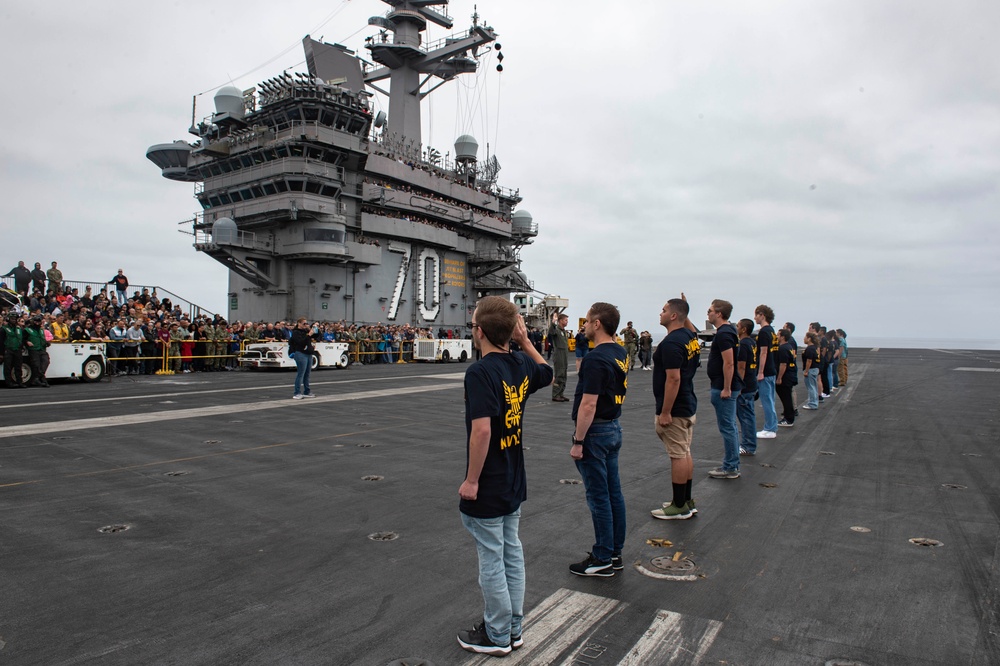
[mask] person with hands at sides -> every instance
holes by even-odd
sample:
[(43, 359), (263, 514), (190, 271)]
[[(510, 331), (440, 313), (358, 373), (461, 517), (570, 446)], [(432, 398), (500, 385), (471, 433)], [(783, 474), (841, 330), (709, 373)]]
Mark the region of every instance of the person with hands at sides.
[(693, 380), (700, 363), (700, 343), (697, 337), (697, 328), (689, 318), (689, 306), (682, 292), (682, 298), (670, 299), (663, 307), (659, 317), (660, 323), (667, 331), (667, 335), (657, 346), (653, 354), (653, 391), (655, 404), (654, 431), (663, 444), (670, 459), (673, 500), (650, 512), (654, 518), (664, 520), (690, 519), (697, 511), (692, 494), (694, 464), (691, 452), (693, 429), (696, 421), (697, 401)]
[(584, 482), (587, 503), (591, 513), (596, 541), (586, 559), (569, 567), (571, 573), (581, 576), (613, 576), (615, 571), (623, 569), (622, 551), (626, 533), (626, 507), (620, 483), (618, 459), (622, 444), (622, 431), (619, 419), (627, 388), (627, 376), (631, 360), (628, 350), (616, 343), (614, 336), (620, 321), (620, 311), (611, 303), (596, 302), (589, 308), (585, 319), (584, 328), (587, 338), (595, 343), (594, 349), (585, 356), (581, 364), (572, 412), (575, 427), (572, 437), (570, 453)]
[(736, 371), (736, 355), (739, 344), (738, 334), (734, 326), (728, 321), (732, 311), (732, 304), (725, 300), (715, 299), (707, 310), (708, 320), (717, 330), (710, 349), (707, 372), (711, 387), (711, 401), (715, 410), (718, 427), (724, 441), (724, 456), (722, 466), (710, 471), (709, 476), (713, 478), (726, 479), (736, 479), (740, 477), (739, 434), (736, 423), (737, 419), (737, 401), (743, 386), (742, 379)]
[[(473, 314), (472, 329), (473, 343), (483, 356), (465, 372), (465, 415), (467, 434), (467, 466), (465, 478), (459, 488), (461, 520), (476, 542), (479, 565), (479, 582), (484, 602), (484, 612), (471, 630), (460, 631), (457, 638), (460, 646), (467, 651), (501, 657), (523, 645), (522, 630), (525, 578), (524, 557), (519, 535), (520, 505), (526, 498), (526, 476), (524, 464), (522, 427), (527, 396), (552, 383), (553, 371), (530, 341), (524, 322), (513, 303), (499, 296), (490, 296), (480, 300)], [(523, 351), (511, 352), (509, 346), (512, 339)]]

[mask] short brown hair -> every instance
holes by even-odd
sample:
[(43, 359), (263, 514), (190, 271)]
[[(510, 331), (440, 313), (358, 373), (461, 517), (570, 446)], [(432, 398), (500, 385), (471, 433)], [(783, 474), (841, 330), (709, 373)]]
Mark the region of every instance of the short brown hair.
[(502, 348), (506, 346), (510, 340), (517, 321), (518, 310), (516, 305), (512, 302), (499, 296), (487, 296), (478, 302), (475, 312), (476, 324), (485, 336), (494, 346)]
[(739, 331), (743, 332), (748, 336), (752, 334), (755, 324), (753, 320), (746, 318), (739, 320), (737, 327)]
[(592, 319), (596, 319), (601, 322), (601, 326), (605, 333), (613, 337), (620, 323), (620, 313), (616, 306), (603, 302), (597, 302), (592, 305), (588, 311), (588, 316)]
[(731, 303), (725, 300), (719, 299), (712, 300), (712, 308), (721, 315), (724, 320), (728, 320), (732, 313), (733, 307)]

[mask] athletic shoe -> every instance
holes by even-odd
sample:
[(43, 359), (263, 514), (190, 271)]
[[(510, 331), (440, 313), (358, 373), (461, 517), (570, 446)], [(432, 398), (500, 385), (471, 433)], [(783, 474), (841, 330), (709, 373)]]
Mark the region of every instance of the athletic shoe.
[(793, 427), (795, 423), (789, 423), (787, 420), (783, 419), (778, 423), (779, 427)]
[(776, 438), (776, 431), (763, 430), (756, 433), (756, 437), (759, 439), (769, 439)]
[(609, 577), (614, 575), (614, 571), (611, 560), (603, 562), (593, 557), (592, 553), (588, 553), (588, 557), (580, 563), (571, 564), (569, 568), (572, 574), (583, 576), (592, 576)]
[(698, 509), (696, 507), (695, 501), (692, 499), (687, 501), (687, 506), (690, 510), (692, 514), (696, 514), (698, 513)]
[(831, 394), (827, 393), (823, 393), (820, 397), (824, 399), (832, 397), (831, 396)]
[(622, 557), (620, 553), (618, 554), (612, 554), (612, 569), (616, 571), (623, 570), (624, 566)]
[(291, 399), (300, 400), (304, 397), (300, 394), (294, 394)]
[(819, 408), (815, 407), (806, 405), (801, 408), (804, 410), (816, 410)]
[(799, 411), (800, 410), (796, 409), (794, 411), (794, 416), (797, 417), (799, 416)]
[(663, 520), (677, 520), (675, 519), (685, 520), (692, 517), (692, 513), (686, 502), (681, 508), (672, 503), (664, 504), (662, 508), (652, 510), (651, 515), (655, 518)]
[(313, 398), (318, 397), (314, 394), (312, 393), (307, 393), (302, 395), (305, 398)]
[(523, 646), (524, 642), (521, 634), (515, 635), (511, 634), (511, 649), (516, 650)]
[(723, 467), (719, 467), (709, 471), (708, 474), (711, 478), (726, 479), (736, 479), (740, 477), (740, 473), (739, 470), (727, 470)]
[(457, 637), (458, 642), (461, 647), (467, 651), (501, 657), (510, 654), (512, 648), (510, 645), (504, 646), (497, 645), (490, 640), (485, 630), (485, 622), (481, 621), (478, 625), (474, 626), (471, 630), (460, 631)]
[(755, 456), (755, 452), (751, 452), (743, 447), (740, 447), (740, 455), (743, 456)]

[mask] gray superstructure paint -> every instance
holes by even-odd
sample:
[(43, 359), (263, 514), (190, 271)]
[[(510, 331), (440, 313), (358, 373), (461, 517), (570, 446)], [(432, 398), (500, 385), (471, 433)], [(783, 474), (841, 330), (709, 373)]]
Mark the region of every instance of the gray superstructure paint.
[[(227, 86), (215, 94), (216, 113), (189, 129), (200, 139), (192, 145), (181, 141), (149, 147), (147, 155), (169, 179), (196, 183), (196, 196), (203, 208), (193, 219), (194, 247), (229, 267), (229, 317), (233, 320), (277, 320), (304, 316), (311, 319), (402, 323), (464, 331), (477, 300), (484, 295), (528, 291), (533, 287), (520, 270), (520, 249), (537, 235), (537, 227), (524, 210), (511, 220), (520, 193), (496, 186), (497, 159), (478, 162), (465, 146), (453, 164), (420, 143), (420, 100), (435, 88), (459, 74), (477, 71), (477, 51), (497, 38), (492, 28), (479, 25), (476, 16), (469, 32), (426, 47), (420, 38), (428, 20), (449, 28), (452, 20), (423, 1), (384, 0), (393, 9), (370, 22), (384, 29), (366, 42), (372, 58), (382, 66), (373, 68), (342, 46), (303, 39), (309, 73), (283, 74), (244, 91)], [(363, 82), (372, 86), (383, 78), (391, 81), (389, 118), (374, 117)], [(441, 79), (424, 92), (419, 90), (434, 77)]]

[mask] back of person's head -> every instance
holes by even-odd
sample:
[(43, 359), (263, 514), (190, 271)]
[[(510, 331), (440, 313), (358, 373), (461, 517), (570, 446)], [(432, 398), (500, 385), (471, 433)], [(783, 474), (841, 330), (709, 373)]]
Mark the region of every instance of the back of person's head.
[(779, 338), (785, 342), (787, 342), (791, 339), (792, 333), (787, 328), (783, 328), (778, 331)]
[(690, 310), (690, 306), (686, 300), (679, 298), (675, 298), (668, 300), (667, 304), (670, 311), (678, 315), (679, 318), (684, 319), (688, 317)]
[(839, 329), (836, 329), (837, 334), (841, 337), (846, 338), (847, 336), (846, 332), (842, 329), (837, 328)]
[(752, 334), (755, 325), (754, 321), (748, 318), (744, 318), (738, 321), (737, 328), (738, 332), (744, 334), (748, 336)]
[(620, 313), (617, 307), (611, 304), (603, 302), (597, 302), (592, 305), (588, 312), (588, 317), (600, 321), (602, 330), (608, 335), (613, 337), (620, 323)]
[(773, 309), (763, 303), (755, 308), (755, 314), (759, 314), (763, 316), (765, 320), (770, 324), (774, 319), (774, 313)]
[(514, 303), (500, 296), (487, 296), (478, 302), (475, 312), (476, 324), (485, 336), (494, 346), (502, 348), (508, 344), (516, 324), (518, 312), (517, 307)]
[(795, 328), (795, 327), (794, 323), (790, 322), (786, 322), (784, 326), (784, 328), (788, 330), (790, 333), (794, 334)]
[(712, 307), (723, 319), (728, 321), (729, 317), (731, 316), (733, 307), (731, 303), (725, 300), (719, 299), (712, 300)]

